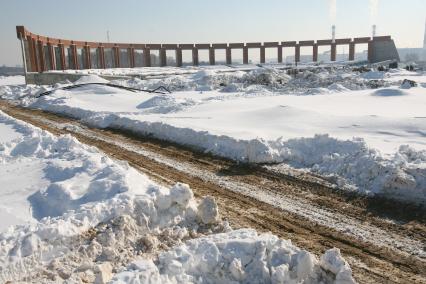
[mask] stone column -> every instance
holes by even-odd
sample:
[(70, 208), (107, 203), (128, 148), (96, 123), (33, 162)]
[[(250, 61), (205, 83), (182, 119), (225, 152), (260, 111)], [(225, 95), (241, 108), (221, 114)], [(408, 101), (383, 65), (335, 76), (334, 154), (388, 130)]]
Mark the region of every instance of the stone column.
[(151, 67), (151, 60), (150, 49), (149, 47), (145, 47), (144, 50), (144, 67)]
[(160, 66), (162, 67), (167, 66), (167, 57), (166, 50), (165, 48), (161, 48), (159, 52), (160, 60)]
[(215, 65), (215, 49), (212, 47), (210, 47), (209, 50), (209, 64), (211, 65)]
[(247, 64), (249, 63), (248, 54), (248, 47), (245, 46), (243, 49), (243, 64)]
[(349, 45), (349, 60), (351, 61), (355, 60), (355, 43), (353, 42), (352, 41)]
[(334, 43), (332, 43), (331, 46), (331, 61), (336, 61), (337, 53), (337, 45)]
[(198, 48), (194, 47), (192, 50), (192, 62), (193, 66), (198, 66), (199, 64), (198, 52)]
[(317, 62), (318, 60), (318, 44), (314, 44), (313, 47), (313, 62)]
[(265, 51), (266, 51), (264, 46), (260, 47), (260, 63), (264, 63), (263, 64), (266, 62), (266, 58)]
[(278, 55), (277, 53), (278, 59), (278, 63), (282, 63), (283, 61), (283, 50), (282, 46), (278, 46), (277, 49)]
[(182, 60), (182, 50), (179, 46), (177, 49), (176, 47), (176, 65), (177, 67), (181, 67), (183, 63)]
[(42, 72), (46, 70), (46, 66), (45, 59), (44, 49), (43, 42), (39, 40), (37, 43), (38, 50), (39, 56), (39, 72)]
[(300, 45), (298, 44), (296, 44), (295, 49), (295, 61), (296, 63), (300, 62)]
[(232, 65), (232, 49), (229, 47), (227, 47), (226, 50), (226, 64), (230, 65), (231, 63)]

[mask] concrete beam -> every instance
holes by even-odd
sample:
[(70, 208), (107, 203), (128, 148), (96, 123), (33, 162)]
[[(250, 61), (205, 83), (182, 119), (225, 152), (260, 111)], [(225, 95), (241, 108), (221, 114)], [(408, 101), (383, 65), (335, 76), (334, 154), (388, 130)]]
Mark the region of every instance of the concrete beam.
[(209, 44), (195, 44), (195, 47), (198, 49), (210, 49), (211, 45)]
[(101, 47), (98, 47), (98, 57), (100, 68), (104, 69), (106, 68), (105, 59), (104, 47), (103, 46), (99, 46)]
[(351, 38), (346, 38), (344, 39), (336, 39), (335, 42), (337, 45), (344, 45), (349, 44), (353, 41), (352, 40)]
[(114, 59), (115, 68), (120, 68), (120, 51), (119, 47), (115, 46), (113, 49)]
[(146, 44), (147, 45), (145, 46), (151, 50), (159, 50), (163, 47), (162, 46), (161, 44)]
[(369, 37), (357, 37), (359, 38), (354, 38), (354, 41), (356, 44), (369, 43), (369, 41), (372, 39)]
[(307, 40), (305, 41), (299, 41), (299, 46), (313, 46), (315, 43), (315, 41), (311, 40)]
[(65, 53), (65, 49), (63, 44), (60, 44), (58, 45), (60, 57), (59, 59), (60, 61), (60, 68), (61, 70), (65, 70), (66, 68)]
[(183, 50), (192, 50), (194, 47), (194, 45), (192, 44), (179, 44), (179, 48)]
[(318, 40), (317, 43), (318, 46), (331, 45), (333, 43), (331, 39), (329, 40)]
[(48, 43), (47, 45), (48, 49), (48, 52), (50, 64), (49, 69), (52, 70), (56, 70), (55, 58), (55, 54), (53, 53), (55, 53), (54, 48), (52, 44)]
[(39, 65), (39, 72), (41, 72), (46, 71), (46, 67), (45, 56), (43, 43), (42, 41), (38, 41), (37, 44), (38, 51)]
[(277, 47), (279, 46), (279, 42), (265, 42), (264, 41), (263, 46), (267, 48)]
[(391, 39), (391, 37), (389, 36), (376, 36), (375, 38), (374, 36), (372, 40), (375, 41), (390, 41)]
[(244, 47), (244, 43), (229, 43), (228, 48), (242, 48)]
[(84, 68), (86, 69), (90, 69), (91, 67), (91, 61), (90, 46), (86, 46), (83, 48), (84, 56)]
[(251, 43), (246, 43), (245, 47), (246, 46), (248, 48), (259, 48), (263, 45), (259, 42), (249, 42)]
[(175, 50), (179, 47), (178, 46), (177, 44), (163, 44), (160, 46), (164, 49), (169, 50)]
[(212, 44), (212, 47), (215, 49), (225, 49), (229, 46), (225, 43), (215, 43), (217, 44)]
[(285, 41), (280, 44), (284, 47), (296, 47), (297, 43), (296, 41)]

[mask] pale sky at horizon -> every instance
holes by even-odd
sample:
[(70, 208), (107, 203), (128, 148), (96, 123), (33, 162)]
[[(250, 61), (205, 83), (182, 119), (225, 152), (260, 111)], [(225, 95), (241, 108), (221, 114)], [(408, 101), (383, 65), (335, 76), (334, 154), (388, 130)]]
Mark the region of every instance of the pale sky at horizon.
[[(0, 65), (14, 66), (21, 63), (20, 49), (15, 30), (15, 25), (24, 25), (32, 32), (54, 37), (93, 41), (106, 41), (106, 30), (110, 31), (111, 42), (160, 43), (194, 43), (272, 41), (325, 39), (330, 38), (331, 26), (334, 21), (337, 27), (337, 37), (371, 36), (371, 24), (377, 24), (379, 35), (392, 35), (398, 47), (422, 47), (426, 13), (426, 0), (336, 0), (336, 16), (330, 4), (334, 0), (266, 0), (262, 1), (250, 0), (158, 0), (154, 1), (142, 0), (75, 0), (71, 1), (53, 0), (0, 0)], [(371, 7), (373, 2), (378, 2), (377, 11), (372, 11)]]

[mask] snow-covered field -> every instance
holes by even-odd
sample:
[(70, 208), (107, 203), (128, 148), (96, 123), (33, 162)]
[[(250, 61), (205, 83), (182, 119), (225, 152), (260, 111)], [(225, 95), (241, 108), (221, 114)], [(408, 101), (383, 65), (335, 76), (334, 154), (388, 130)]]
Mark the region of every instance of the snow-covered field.
[(110, 159), (96, 149), (80, 143), (71, 136), (55, 136), (23, 122), (17, 121), (0, 111), (0, 282), (19, 281), (36, 283), (53, 282), (61, 283), (66, 279), (71, 283), (91, 282), (102, 283), (111, 280), (115, 283), (208, 283), (212, 281), (224, 283), (233, 282), (283, 283), (290, 281), (296, 283), (352, 283), (351, 270), (337, 249), (328, 250), (319, 260), (314, 255), (270, 234), (258, 234), (253, 229), (232, 230), (227, 223), (221, 221), (216, 203), (210, 196), (196, 201), (190, 188), (184, 184), (177, 184), (170, 188), (160, 186), (124, 163)]
[[(167, 68), (168, 76), (155, 79), (141, 80), (137, 78), (113, 82), (122, 85), (144, 89), (152, 89), (163, 85), (174, 93), (162, 95), (132, 92), (105, 86), (87, 86), (67, 91), (59, 90), (50, 95), (35, 99), (27, 97), (52, 87), (3, 86), (0, 93), (4, 98), (17, 99), (24, 105), (69, 115), (81, 119), (94, 126), (120, 128), (195, 147), (207, 152), (245, 162), (274, 164), (274, 169), (279, 169), (283, 163), (299, 169), (306, 169), (327, 177), (341, 188), (369, 194), (379, 194), (394, 198), (422, 202), (426, 202), (426, 74), (396, 69), (386, 72), (372, 71), (363, 73), (353, 72), (349, 67), (327, 68), (312, 68), (293, 76), (287, 75), (286, 71), (271, 67), (263, 68), (252, 66), (245, 70), (235, 68), (234, 72), (228, 72), (230, 67), (187, 68), (180, 71), (192, 73), (177, 75), (179, 68)], [(80, 82), (104, 81), (98, 77), (91, 75)], [(404, 79), (417, 81), (417, 86), (402, 85)], [(162, 70), (154, 68), (148, 75)], [(124, 74), (124, 70), (118, 70), (113, 74)]]

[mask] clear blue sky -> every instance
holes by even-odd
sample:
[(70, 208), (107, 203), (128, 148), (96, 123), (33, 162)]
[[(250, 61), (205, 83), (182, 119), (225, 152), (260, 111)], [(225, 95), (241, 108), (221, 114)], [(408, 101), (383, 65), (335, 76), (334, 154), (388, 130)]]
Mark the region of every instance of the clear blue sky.
[(36, 0), (0, 0), (0, 64), (12, 65), (21, 64), (18, 42), (15, 35), (15, 25), (24, 25), (32, 32), (55, 37), (97, 41), (106, 41), (106, 30), (110, 31), (111, 41), (118, 42), (163, 43), (189, 43), (271, 41), (319, 39), (330, 38), (330, 26), (335, 22), (338, 37), (371, 36), (372, 15), (376, 14), (374, 22), (378, 27), (378, 35), (391, 34), (399, 47), (421, 47), (425, 28), (426, 0), (379, 0), (377, 12), (371, 11), (371, 0), (336, 0), (336, 12), (335, 21), (330, 5), (334, 0), (176, 0)]

